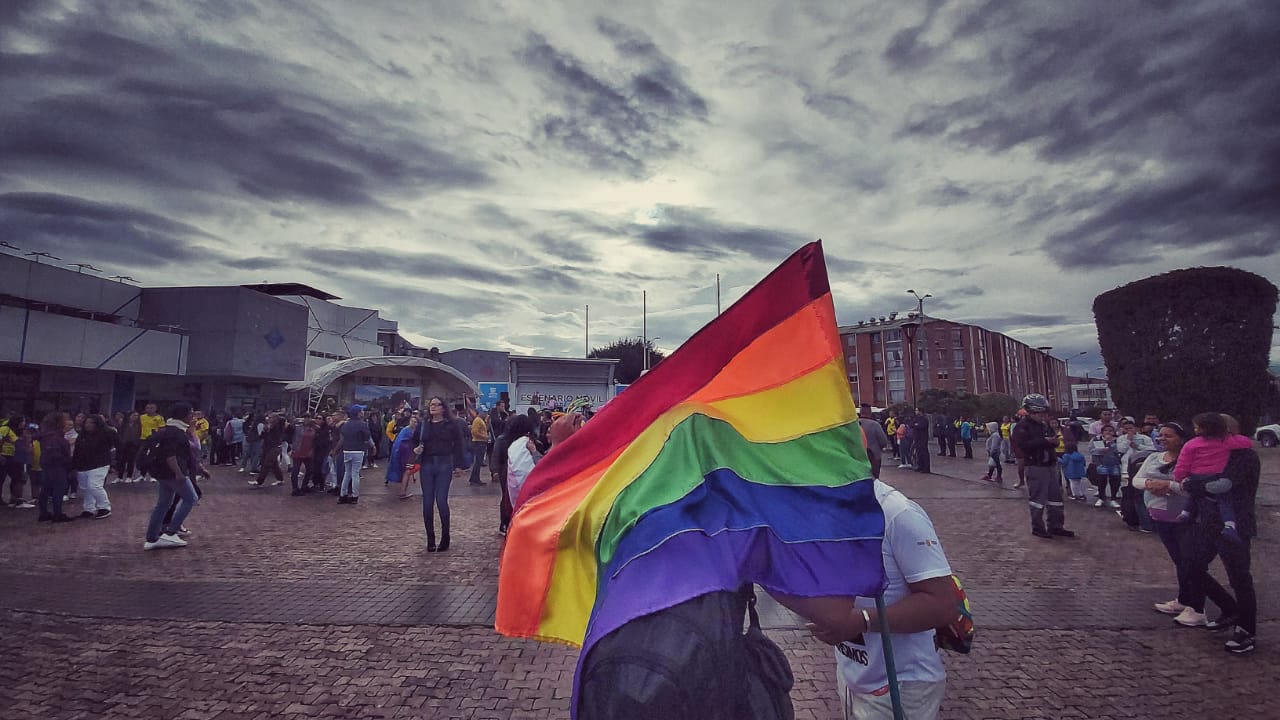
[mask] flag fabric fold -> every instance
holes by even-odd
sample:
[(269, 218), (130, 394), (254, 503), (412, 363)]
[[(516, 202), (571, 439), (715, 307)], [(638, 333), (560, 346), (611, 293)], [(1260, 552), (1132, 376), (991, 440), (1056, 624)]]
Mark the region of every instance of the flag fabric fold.
[(502, 634), (583, 646), (583, 657), (595, 641), (633, 619), (715, 590), (735, 590), (746, 582), (798, 597), (878, 595), (885, 582), (880, 552), (885, 522), (868, 477), (870, 469), (850, 393), (820, 243), (801, 248), (741, 299), (603, 409), (575, 435), (552, 450), (537, 466), (520, 492), (501, 561), (496, 628)]

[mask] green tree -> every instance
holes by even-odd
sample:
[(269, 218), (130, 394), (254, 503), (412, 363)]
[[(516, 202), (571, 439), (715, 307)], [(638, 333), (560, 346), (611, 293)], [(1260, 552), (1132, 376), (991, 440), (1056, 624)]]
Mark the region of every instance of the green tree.
[[(593, 348), (588, 357), (593, 358), (609, 358), (621, 360), (615, 368), (615, 379), (622, 384), (629, 384), (638, 379), (644, 368), (644, 354), (646, 343), (641, 337), (625, 337), (614, 341), (601, 348)], [(654, 366), (667, 356), (663, 353), (655, 349), (649, 340), (648, 347), (650, 368)]]
[(903, 417), (913, 409), (913, 407), (910, 403), (904, 402), (900, 402), (890, 405), (887, 409), (888, 411), (893, 413), (899, 418)]
[(955, 395), (952, 391), (935, 388), (929, 388), (919, 393), (917, 397), (917, 406), (924, 412), (930, 414), (942, 412), (947, 412), (947, 408), (954, 399)]
[(976, 397), (976, 406), (975, 415), (979, 422), (999, 421), (1005, 416), (1013, 416), (1020, 407), (1020, 401), (1005, 393), (985, 393)]
[(954, 418), (966, 417), (973, 418), (977, 413), (979, 402), (978, 396), (964, 391), (957, 391), (944, 405), (944, 412)]
[(1202, 411), (1221, 411), (1237, 417), (1243, 432), (1252, 433), (1268, 396), (1269, 375), (1267, 367), (1278, 295), (1277, 287), (1263, 277), (1230, 267), (1204, 267), (1178, 270), (1140, 280), (1096, 296), (1093, 307), (1101, 349), (1114, 402), (1123, 413), (1139, 417), (1147, 413), (1185, 421)]

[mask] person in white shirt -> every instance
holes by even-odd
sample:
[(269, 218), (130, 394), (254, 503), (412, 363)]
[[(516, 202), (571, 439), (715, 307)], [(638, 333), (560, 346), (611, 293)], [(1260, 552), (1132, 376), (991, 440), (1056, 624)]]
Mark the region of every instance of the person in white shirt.
[(1093, 422), (1088, 426), (1088, 431), (1092, 439), (1100, 438), (1102, 434), (1102, 428), (1107, 425), (1112, 426), (1118, 433), (1119, 429), (1119, 425), (1114, 419), (1114, 412), (1108, 408), (1100, 412), (1100, 419)]
[[(889, 485), (875, 479), (875, 493), (886, 519), (882, 555), (888, 583), (884, 598), (897, 676), (906, 717), (916, 720), (931, 720), (937, 716), (945, 693), (946, 673), (934, 641), (935, 629), (953, 620), (957, 603), (951, 569), (930, 519), (920, 506)], [(873, 598), (805, 598), (774, 596), (779, 602), (811, 621), (807, 626), (817, 639), (835, 646), (838, 688), (846, 720), (888, 719), (893, 717), (881, 635), (873, 630), (881, 626)]]

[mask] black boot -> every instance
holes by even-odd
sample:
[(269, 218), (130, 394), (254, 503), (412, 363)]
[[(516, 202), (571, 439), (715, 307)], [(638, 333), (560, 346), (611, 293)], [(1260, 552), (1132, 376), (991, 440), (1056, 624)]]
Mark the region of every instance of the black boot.
[(438, 547), (438, 552), (444, 552), (448, 550), (450, 545), (450, 537), (447, 531), (441, 533), (442, 534), (440, 543)]
[(437, 552), (437, 548), (435, 534), (433, 529), (427, 531), (427, 551), (432, 553)]

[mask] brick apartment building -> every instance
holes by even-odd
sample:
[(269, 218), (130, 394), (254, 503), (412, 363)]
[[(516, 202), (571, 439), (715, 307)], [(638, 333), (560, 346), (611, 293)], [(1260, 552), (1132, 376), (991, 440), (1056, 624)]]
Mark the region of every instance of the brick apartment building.
[[(849, 383), (855, 401), (883, 407), (910, 400), (924, 390), (934, 388), (978, 394), (997, 392), (1020, 398), (1031, 391), (1044, 394), (1054, 408), (1064, 408), (1072, 401), (1066, 361), (1051, 356), (1047, 349), (1034, 348), (1007, 336), (981, 327), (910, 312), (902, 316), (898, 314), (839, 327)], [(914, 383), (905, 370), (911, 353), (916, 355), (917, 374)]]

